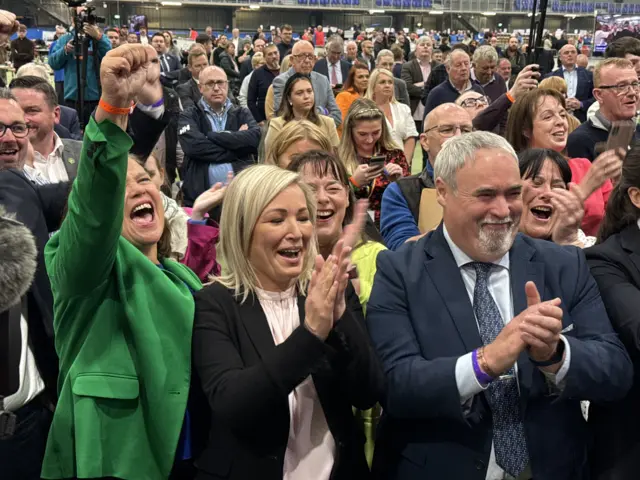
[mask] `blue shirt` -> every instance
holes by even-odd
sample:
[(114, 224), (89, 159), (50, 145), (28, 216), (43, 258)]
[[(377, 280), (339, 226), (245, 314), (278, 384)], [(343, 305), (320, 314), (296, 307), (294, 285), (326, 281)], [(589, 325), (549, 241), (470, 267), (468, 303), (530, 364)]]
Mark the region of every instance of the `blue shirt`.
[[(227, 101), (221, 113), (219, 114), (213, 111), (204, 98), (201, 98), (199, 102), (205, 113), (213, 132), (221, 132), (225, 130), (228, 112), (232, 105), (232, 104), (228, 98)], [(210, 164), (208, 168), (208, 172), (209, 188), (219, 182), (226, 183), (228, 172), (233, 170), (231, 163), (225, 163), (223, 164)]]

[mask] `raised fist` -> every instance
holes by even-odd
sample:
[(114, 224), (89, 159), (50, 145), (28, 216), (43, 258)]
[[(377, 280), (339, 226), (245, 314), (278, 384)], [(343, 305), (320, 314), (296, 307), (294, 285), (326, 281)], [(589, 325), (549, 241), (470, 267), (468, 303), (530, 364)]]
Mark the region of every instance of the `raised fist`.
[(19, 23), (16, 19), (16, 15), (8, 11), (0, 9), (0, 39), (3, 35), (8, 37), (14, 34), (18, 29)]
[(126, 108), (130, 106), (132, 101), (149, 85), (159, 83), (159, 66), (156, 51), (149, 45), (127, 44), (109, 51), (102, 61), (100, 72), (103, 99), (109, 104), (118, 108)]

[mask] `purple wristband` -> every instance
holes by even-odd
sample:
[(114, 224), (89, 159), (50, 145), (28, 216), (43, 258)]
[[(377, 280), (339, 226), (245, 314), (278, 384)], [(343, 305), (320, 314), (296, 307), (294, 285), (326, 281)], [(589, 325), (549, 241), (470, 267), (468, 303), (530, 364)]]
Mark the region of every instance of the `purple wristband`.
[(164, 98), (162, 98), (152, 105), (142, 105), (145, 106), (147, 108), (156, 108), (162, 106), (164, 103)]
[(484, 386), (490, 384), (494, 379), (490, 376), (482, 371), (479, 365), (477, 355), (477, 350), (472, 351), (472, 363), (475, 376), (479, 383)]

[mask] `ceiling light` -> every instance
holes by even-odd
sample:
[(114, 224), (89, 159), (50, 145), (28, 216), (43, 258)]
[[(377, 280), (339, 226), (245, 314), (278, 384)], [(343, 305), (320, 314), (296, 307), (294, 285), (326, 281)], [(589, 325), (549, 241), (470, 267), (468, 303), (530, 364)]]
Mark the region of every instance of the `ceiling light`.
[(433, 10), (428, 12), (428, 13), (432, 15), (443, 15), (443, 11)]
[(496, 12), (488, 11), (487, 12), (483, 12), (482, 15), (487, 16), (495, 16), (496, 14)]
[(161, 4), (163, 6), (181, 6), (182, 4), (182, 2), (174, 1), (162, 1)]
[(260, 9), (260, 5), (251, 5), (248, 7), (252, 10), (256, 10)]
[(384, 14), (385, 12), (384, 10), (380, 10), (372, 9), (373, 10), (369, 10), (369, 14), (373, 15), (376, 14)]

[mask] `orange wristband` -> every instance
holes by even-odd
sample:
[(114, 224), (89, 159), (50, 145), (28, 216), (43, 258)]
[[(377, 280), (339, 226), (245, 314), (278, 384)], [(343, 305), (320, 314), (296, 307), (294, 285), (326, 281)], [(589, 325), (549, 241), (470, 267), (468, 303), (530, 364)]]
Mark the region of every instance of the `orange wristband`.
[(349, 179), (350, 183), (356, 188), (360, 188), (360, 184), (359, 186), (353, 177), (352, 175)]
[(121, 108), (115, 107), (107, 103), (102, 99), (100, 99), (99, 103), (99, 107), (101, 108), (108, 113), (115, 115), (129, 115), (130, 111), (130, 107), (125, 108)]
[(513, 97), (510, 93), (509, 90), (506, 94), (506, 96), (510, 101), (511, 103), (515, 103), (515, 99)]

